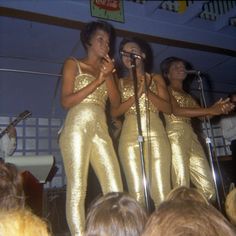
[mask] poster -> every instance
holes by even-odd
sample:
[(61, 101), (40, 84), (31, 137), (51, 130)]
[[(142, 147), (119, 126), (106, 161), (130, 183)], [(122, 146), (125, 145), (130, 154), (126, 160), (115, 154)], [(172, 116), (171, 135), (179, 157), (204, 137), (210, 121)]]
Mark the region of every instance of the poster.
[(104, 19), (116, 21), (124, 23), (124, 17), (123, 0), (90, 0), (91, 15), (95, 17), (101, 18)]

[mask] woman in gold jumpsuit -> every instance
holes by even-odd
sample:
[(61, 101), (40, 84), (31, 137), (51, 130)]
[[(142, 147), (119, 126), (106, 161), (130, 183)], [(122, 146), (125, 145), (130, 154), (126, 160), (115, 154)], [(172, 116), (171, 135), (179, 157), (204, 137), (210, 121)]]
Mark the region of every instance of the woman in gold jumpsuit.
[(123, 39), (120, 45), (120, 50), (122, 53), (122, 62), (129, 73), (126, 77), (119, 79), (119, 86), (121, 97), (121, 103), (119, 108), (112, 110), (112, 117), (118, 117), (124, 114), (124, 121), (119, 141), (119, 145), (118, 149), (121, 162), (125, 175), (129, 192), (138, 202), (145, 206), (145, 198), (142, 171), (142, 167), (138, 138), (137, 116), (134, 95), (134, 85), (131, 73), (132, 68), (130, 56), (130, 52), (139, 55), (141, 59), (136, 58), (136, 65), (138, 89), (142, 135), (144, 139), (143, 152), (146, 174), (150, 184), (150, 194), (156, 207), (163, 201), (170, 190), (170, 168), (171, 154), (169, 141), (162, 122), (158, 114), (159, 111), (170, 113), (171, 111), (168, 93), (165, 83), (161, 76), (153, 74), (146, 73), (144, 67), (144, 62), (146, 55), (144, 49), (144, 44), (140, 39), (135, 38), (131, 39)]
[(172, 150), (172, 177), (173, 187), (182, 186), (190, 187), (190, 182), (198, 188), (205, 196), (209, 200), (215, 201), (215, 191), (212, 173), (203, 149), (191, 125), (191, 118), (208, 116), (209, 117), (226, 113), (230, 111), (234, 106), (228, 100), (220, 100), (210, 107), (206, 108), (200, 107), (190, 94), (186, 93), (183, 88), (183, 82), (187, 76), (186, 69), (187, 62), (179, 58), (173, 57), (169, 57), (161, 62), (161, 69), (163, 77), (166, 79), (168, 85), (172, 107), (172, 115), (165, 115), (166, 127)]
[(92, 166), (97, 176), (104, 194), (110, 192), (119, 192), (123, 190), (119, 166), (106, 123), (105, 108), (107, 97), (109, 97), (112, 107), (118, 104), (116, 100), (118, 91), (112, 77), (113, 63), (108, 54), (112, 38), (112, 28), (107, 22), (98, 21), (98, 22), (89, 22), (81, 32), (81, 40), (87, 52), (87, 56), (81, 60), (77, 60), (73, 58), (66, 59), (63, 70), (63, 77), (61, 99), (62, 104), (68, 111), (63, 129), (60, 138), (60, 147), (63, 159), (67, 180), (66, 211), (67, 221), (72, 235), (75, 236), (83, 235), (85, 223), (85, 209), (84, 209), (87, 185), (87, 181), (89, 164)]

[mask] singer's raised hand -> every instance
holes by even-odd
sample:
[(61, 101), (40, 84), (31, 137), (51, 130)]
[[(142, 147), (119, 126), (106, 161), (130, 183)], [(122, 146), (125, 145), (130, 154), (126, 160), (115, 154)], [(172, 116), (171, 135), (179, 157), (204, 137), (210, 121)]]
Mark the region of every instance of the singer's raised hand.
[(148, 73), (146, 73), (145, 76), (145, 85), (147, 90), (148, 90), (151, 84), (152, 80), (152, 76)]
[(227, 99), (222, 100), (221, 105), (222, 103), (222, 110), (224, 114), (227, 114), (233, 110), (234, 110), (235, 106), (230, 100), (230, 98), (225, 98)]
[(114, 68), (114, 62), (107, 54), (102, 60), (101, 66), (100, 67), (100, 71), (98, 79), (100, 83), (103, 83), (105, 80), (110, 78), (111, 76), (111, 74)]
[(152, 78), (150, 74), (146, 73), (145, 75), (141, 76), (140, 80), (139, 78), (138, 93), (138, 97), (142, 97), (140, 96), (146, 91), (148, 91), (152, 80)]
[(108, 56), (110, 55), (106, 55), (103, 59), (101, 67), (101, 71), (100, 69), (102, 75), (104, 78), (105, 80), (108, 77), (110, 77), (114, 69), (114, 59), (112, 59)]
[(232, 103), (231, 103), (229, 98), (225, 99), (222, 99), (222, 98), (218, 100), (214, 105), (210, 107), (212, 115), (216, 115), (227, 114), (235, 108), (235, 105)]
[(142, 78), (139, 80), (138, 91), (138, 97), (141, 97), (144, 92), (145, 83), (144, 78)]

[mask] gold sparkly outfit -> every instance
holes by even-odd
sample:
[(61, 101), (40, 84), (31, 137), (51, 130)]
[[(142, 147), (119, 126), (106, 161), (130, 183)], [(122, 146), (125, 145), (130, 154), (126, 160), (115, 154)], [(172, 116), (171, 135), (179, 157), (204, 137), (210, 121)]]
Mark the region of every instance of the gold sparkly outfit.
[[(67, 180), (66, 209), (67, 221), (72, 235), (75, 236), (83, 235), (85, 222), (85, 211), (84, 207), (86, 194), (89, 164), (90, 162), (101, 185), (103, 194), (110, 192), (124, 191), (123, 189), (119, 165), (108, 130), (105, 113), (105, 105), (107, 97), (106, 85), (104, 83), (88, 96), (80, 103), (70, 108), (67, 114), (62, 132), (60, 138), (60, 147), (63, 159)], [(75, 92), (83, 88), (92, 82), (95, 78), (89, 74), (82, 73), (78, 61), (78, 74), (75, 79), (74, 84), (74, 92)]]
[[(201, 190), (206, 197), (210, 200), (215, 200), (215, 192), (213, 178), (209, 165), (208, 161), (206, 157), (202, 146), (199, 141), (197, 136), (194, 131), (191, 124), (191, 118), (185, 117), (178, 117), (173, 115), (165, 115), (166, 124), (166, 128), (171, 145), (172, 151), (172, 179), (174, 187), (181, 186), (185, 186), (190, 187), (190, 181), (199, 189)], [(176, 100), (180, 107), (188, 107), (190, 108), (197, 107), (196, 101), (188, 94), (183, 92), (179, 92), (171, 89), (172, 94)]]
[[(169, 141), (162, 122), (158, 114), (157, 108), (149, 101), (147, 102), (147, 98), (144, 93), (139, 99), (141, 121), (142, 135), (144, 139), (144, 143), (143, 147), (144, 153), (145, 170), (150, 183), (150, 193), (156, 207), (163, 201), (170, 190), (170, 171), (171, 151)], [(140, 152), (138, 138), (137, 117), (135, 104), (133, 104), (125, 114), (125, 117), (119, 142), (119, 154), (120, 158), (126, 178), (129, 192), (137, 201), (143, 205), (145, 205), (145, 200)], [(130, 83), (125, 83), (125, 80), (121, 80), (121, 84), (120, 88), (123, 102), (130, 98), (134, 93), (133, 85)], [(156, 83), (153, 81), (149, 89), (156, 94)]]

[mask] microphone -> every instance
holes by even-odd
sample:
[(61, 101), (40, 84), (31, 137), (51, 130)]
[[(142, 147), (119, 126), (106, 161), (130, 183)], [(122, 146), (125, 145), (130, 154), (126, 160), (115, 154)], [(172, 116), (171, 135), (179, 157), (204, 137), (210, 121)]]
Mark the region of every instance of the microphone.
[(201, 72), (197, 70), (185, 70), (186, 74), (192, 75), (190, 74), (194, 75), (198, 75), (202, 73)]
[(144, 59), (142, 56), (131, 52), (124, 51), (120, 51), (120, 54), (123, 56), (134, 58), (142, 60), (143, 59)]

